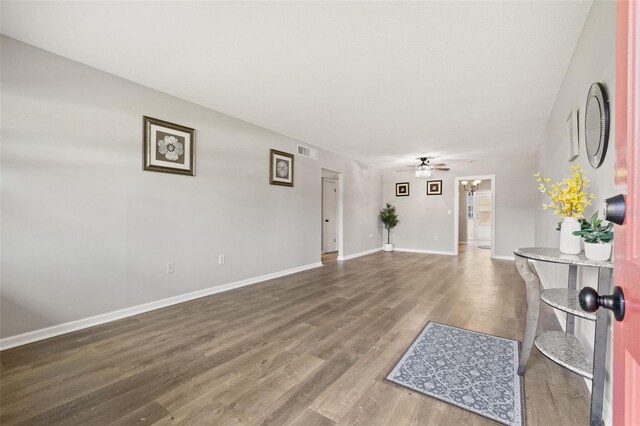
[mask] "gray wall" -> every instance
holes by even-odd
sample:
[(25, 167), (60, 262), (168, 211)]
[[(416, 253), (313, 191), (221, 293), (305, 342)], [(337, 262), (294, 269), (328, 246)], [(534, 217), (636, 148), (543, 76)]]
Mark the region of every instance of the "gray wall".
[[(384, 171), (383, 194), (384, 202), (389, 202), (397, 207), (400, 223), (392, 232), (391, 241), (397, 248), (450, 252), (454, 251), (454, 221), (459, 219), (454, 217), (455, 193), (455, 177), (481, 175), (495, 175), (496, 230), (495, 255), (513, 257), (513, 249), (533, 245), (534, 235), (534, 205), (535, 197), (526, 189), (531, 188), (535, 189), (534, 180), (535, 158), (523, 156), (522, 158), (506, 160), (481, 160), (471, 163), (458, 162), (450, 164), (452, 170), (448, 172), (435, 172), (431, 180), (443, 180), (443, 196), (426, 196), (426, 181), (415, 178), (411, 172)], [(395, 197), (395, 186), (396, 182), (410, 182), (410, 197)]]
[[(295, 140), (4, 37), (2, 41), (2, 126), (1, 177), (2, 211), (0, 336), (6, 337), (186, 293), (319, 262), (321, 246), (321, 167), (340, 172), (344, 175), (345, 256), (382, 246), (377, 214), (381, 204), (382, 172), (320, 149), (318, 161), (295, 156), (295, 188), (268, 185), (269, 148), (295, 153)], [(196, 128), (196, 177), (142, 171), (142, 119), (143, 114)], [(176, 273), (167, 275), (166, 263), (175, 262)], [(218, 266), (217, 255), (226, 254), (226, 263)]]
[[(586, 209), (585, 215), (590, 216), (600, 205), (603, 200), (615, 194), (614, 187), (614, 172), (615, 154), (613, 145), (615, 138), (613, 123), (615, 115), (615, 2), (596, 1), (593, 5), (580, 37), (574, 54), (543, 135), (538, 154), (538, 169), (545, 176), (557, 181), (568, 176), (570, 164), (581, 164), (591, 182), (590, 191), (596, 195), (593, 205)], [(583, 125), (584, 121), (584, 106), (590, 85), (595, 82), (601, 82), (606, 87), (610, 101), (612, 123), (607, 156), (602, 166), (598, 169), (593, 169), (588, 162), (584, 145)], [(550, 211), (542, 209), (541, 204), (547, 200), (539, 193), (536, 205), (536, 246), (559, 247), (559, 233), (554, 230), (559, 219)], [(566, 119), (571, 111), (579, 107), (580, 139), (580, 153), (578, 158), (571, 163), (567, 161), (566, 128)], [(539, 263), (546, 285), (553, 287), (566, 287), (567, 267)], [(576, 334), (588, 348), (593, 348), (593, 323), (577, 319)], [(596, 271), (584, 268), (579, 273), (579, 286), (596, 286)], [(609, 357), (606, 412), (608, 419), (607, 424), (611, 424), (610, 415), (611, 388), (610, 383), (611, 366)]]

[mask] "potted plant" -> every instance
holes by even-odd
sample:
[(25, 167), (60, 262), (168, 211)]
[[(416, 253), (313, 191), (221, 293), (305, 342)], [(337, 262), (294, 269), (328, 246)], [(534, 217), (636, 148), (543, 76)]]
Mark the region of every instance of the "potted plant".
[(386, 205), (379, 213), (379, 218), (387, 232), (387, 242), (384, 246), (384, 251), (389, 252), (393, 251), (393, 246), (390, 242), (390, 230), (396, 226), (397, 226), (399, 222), (397, 213), (394, 206), (387, 202)]
[(579, 221), (583, 213), (586, 206), (590, 205), (594, 195), (587, 192), (589, 185), (589, 181), (586, 177), (583, 170), (580, 165), (571, 165), (572, 176), (561, 181), (550, 185), (551, 180), (542, 176), (539, 172), (534, 175), (539, 183), (539, 191), (547, 196), (551, 199), (551, 203), (542, 205), (544, 209), (552, 209), (555, 214), (563, 218), (560, 228), (561, 233), (560, 238), (560, 252), (568, 254), (577, 254), (581, 252), (581, 239), (573, 234), (581, 229), (581, 224)]
[[(580, 229), (583, 230), (587, 227), (589, 226), (589, 222), (584, 218), (579, 218), (578, 221), (580, 225)], [(561, 231), (562, 221), (561, 221), (557, 223), (556, 231)], [(584, 239), (581, 239), (581, 250), (584, 250)]]
[(585, 247), (585, 255), (588, 259), (598, 261), (604, 261), (609, 260), (612, 250), (613, 230), (612, 232), (613, 224), (611, 223), (603, 224), (603, 220), (598, 217), (598, 212), (595, 212), (583, 228), (579, 231), (572, 232), (575, 236), (579, 236), (584, 239)]

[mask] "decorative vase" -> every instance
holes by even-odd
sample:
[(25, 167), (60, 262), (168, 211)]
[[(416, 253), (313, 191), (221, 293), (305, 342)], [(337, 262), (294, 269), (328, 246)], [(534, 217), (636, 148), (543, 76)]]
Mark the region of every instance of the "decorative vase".
[(577, 219), (570, 217), (565, 217), (561, 225), (560, 238), (560, 252), (567, 254), (579, 254), (581, 251), (581, 237), (573, 235), (573, 232), (581, 230), (581, 226)]
[(596, 261), (606, 261), (610, 259), (612, 250), (612, 243), (589, 243), (585, 242), (585, 255), (588, 259)]
[(393, 244), (384, 244), (383, 250), (386, 252), (390, 252), (393, 251)]

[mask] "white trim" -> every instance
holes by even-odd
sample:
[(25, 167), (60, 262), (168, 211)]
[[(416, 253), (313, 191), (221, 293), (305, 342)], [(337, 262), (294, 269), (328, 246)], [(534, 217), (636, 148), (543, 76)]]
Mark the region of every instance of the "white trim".
[[(604, 425), (608, 426), (608, 422), (607, 421), (613, 418), (613, 415), (612, 404), (609, 400), (606, 394), (605, 393), (603, 404), (602, 420)], [(586, 383), (590, 383), (591, 381), (585, 378), (582, 379), (584, 379)]]
[(172, 297), (90, 317), (69, 322), (0, 339), (0, 350), (4, 350), (45, 339), (124, 318), (191, 300), (238, 288), (284, 276), (323, 266), (321, 262), (314, 263), (277, 272), (230, 283), (220, 285)]
[(351, 259), (363, 256), (383, 250), (382, 249), (382, 247), (377, 247), (379, 248), (376, 248), (360, 252), (344, 256), (338, 256), (337, 260), (340, 261), (350, 260)]
[(510, 256), (499, 255), (495, 255), (491, 257), (492, 259), (501, 260), (505, 260), (514, 261), (515, 259), (516, 258), (512, 255)]
[(459, 196), (460, 180), (471, 180), (478, 179), (491, 181), (492, 206), (491, 225), (491, 258), (499, 258), (495, 256), (496, 236), (496, 224), (495, 220), (496, 214), (496, 202), (495, 179), (495, 174), (490, 175), (485, 175), (465, 176), (455, 177), (454, 182), (455, 182), (454, 213), (454, 232), (453, 251), (454, 255), (458, 255), (459, 223)]
[(491, 241), (487, 240), (480, 240), (470, 239), (465, 242), (459, 242), (459, 244), (478, 245), (491, 245)]
[(447, 251), (425, 250), (421, 249), (399, 248), (394, 248), (394, 251), (404, 252), (417, 253), (429, 254), (446, 255), (456, 255), (456, 253)]

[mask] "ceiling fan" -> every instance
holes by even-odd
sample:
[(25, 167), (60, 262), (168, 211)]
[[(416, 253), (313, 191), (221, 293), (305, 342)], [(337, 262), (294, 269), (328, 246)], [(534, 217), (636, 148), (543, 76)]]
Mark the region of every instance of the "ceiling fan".
[(412, 167), (412, 169), (395, 170), (399, 172), (406, 171), (415, 171), (415, 178), (426, 179), (431, 177), (433, 170), (445, 171), (449, 171), (451, 169), (444, 163), (439, 163), (435, 164), (430, 161), (436, 158), (427, 156), (425, 157), (419, 157), (416, 159), (421, 161), (418, 165), (408, 165), (408, 167)]

